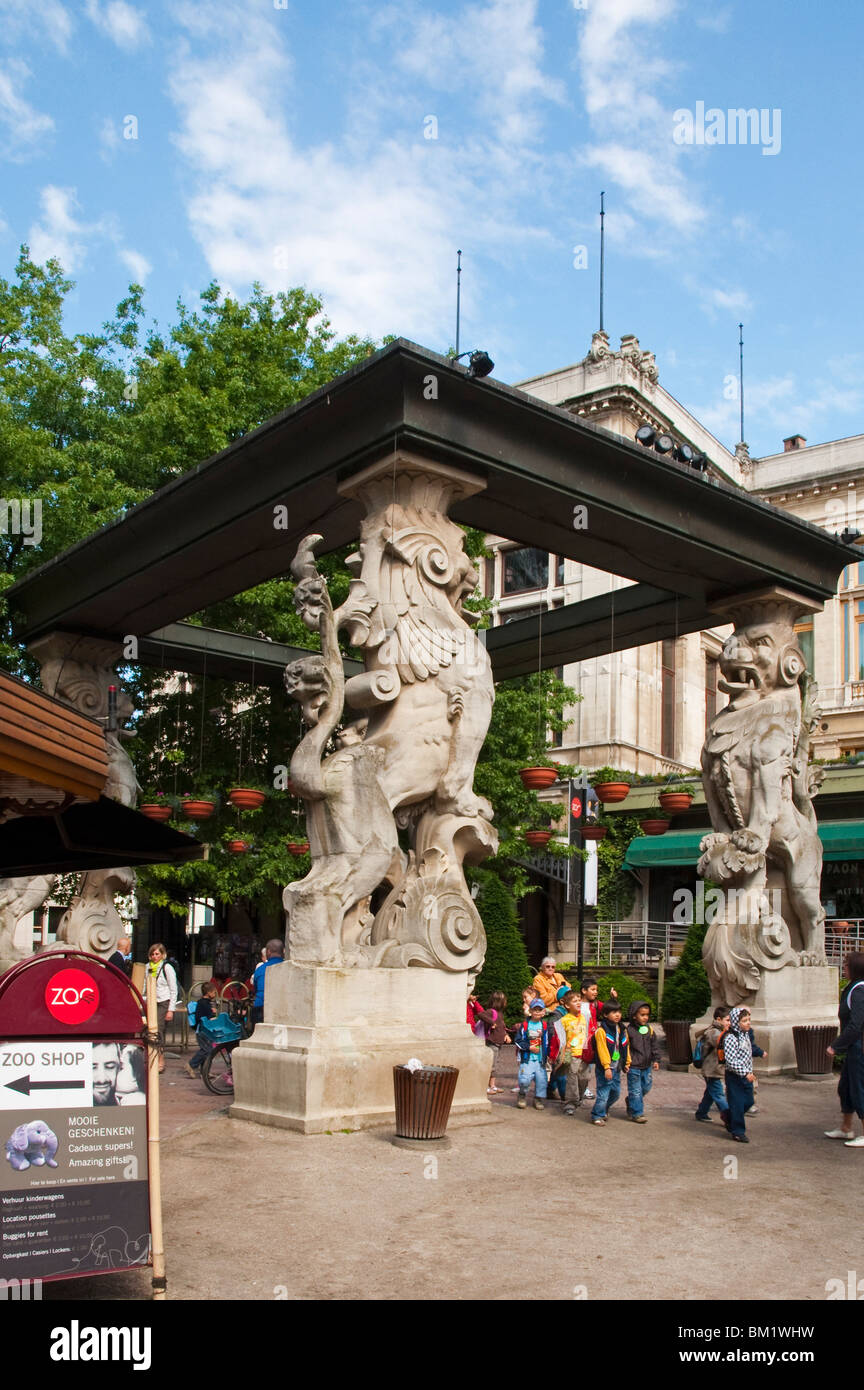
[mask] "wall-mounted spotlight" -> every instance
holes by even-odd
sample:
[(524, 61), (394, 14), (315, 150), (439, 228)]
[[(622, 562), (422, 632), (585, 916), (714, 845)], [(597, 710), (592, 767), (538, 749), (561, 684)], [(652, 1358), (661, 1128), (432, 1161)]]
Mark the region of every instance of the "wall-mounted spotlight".
[(452, 359), (457, 361), (464, 357), (468, 356), (467, 376), (477, 379), (488, 376), (494, 368), (494, 362), (484, 350), (475, 350), (468, 352), (462, 353)]
[(688, 444), (680, 444), (675, 448), (674, 455), (677, 461), (686, 464), (691, 465), (696, 455), (694, 450)]
[(664, 433), (657, 436), (654, 445), (655, 451), (664, 455), (672, 451), (675, 446), (673, 438), (669, 435)]
[(844, 544), (851, 545), (855, 543), (860, 538), (862, 533), (858, 530), (853, 528), (847, 528), (840, 534), (840, 539)]
[(648, 425), (643, 425), (637, 430), (635, 438), (637, 442), (644, 447), (649, 448), (653, 446), (656, 434), (653, 428)]

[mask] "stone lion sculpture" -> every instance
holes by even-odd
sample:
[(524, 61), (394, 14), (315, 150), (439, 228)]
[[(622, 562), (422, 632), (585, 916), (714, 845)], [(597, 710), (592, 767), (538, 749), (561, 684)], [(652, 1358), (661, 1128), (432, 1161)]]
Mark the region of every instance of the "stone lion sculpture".
[(793, 627), (799, 610), (793, 602), (778, 600), (741, 606), (736, 615), (736, 627), (720, 654), (721, 688), (730, 694), (730, 702), (711, 722), (702, 756), (703, 783), (714, 834), (703, 837), (698, 872), (723, 887), (725, 904), (707, 932), (702, 955), (718, 997), (731, 1005), (758, 990), (762, 972), (791, 964), (824, 964), (824, 915), (819, 896), (822, 854), (811, 798), (817, 787), (808, 767), (810, 734), (817, 720), (804, 661)]

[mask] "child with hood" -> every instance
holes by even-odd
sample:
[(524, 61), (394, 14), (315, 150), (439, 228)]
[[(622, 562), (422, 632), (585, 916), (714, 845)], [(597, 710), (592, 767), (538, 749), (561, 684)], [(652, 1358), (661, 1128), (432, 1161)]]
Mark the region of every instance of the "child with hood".
[(616, 1000), (611, 1000), (603, 1006), (599, 1023), (593, 1038), (595, 1053), (596, 1099), (590, 1115), (593, 1125), (605, 1125), (607, 1114), (620, 1094), (622, 1073), (626, 1075), (630, 1062), (629, 1041), (626, 1027), (621, 1023), (621, 1004)]
[(763, 1051), (752, 1043), (749, 1034), (751, 1026), (750, 1010), (743, 1006), (732, 1008), (730, 1015), (730, 1025), (723, 1038), (726, 1095), (729, 1108), (729, 1131), (734, 1141), (748, 1143), (750, 1138), (746, 1135), (745, 1114), (753, 1104), (753, 1056), (764, 1056)]
[(631, 1003), (628, 1013), (627, 1033), (630, 1053), (630, 1067), (627, 1073), (628, 1091), (626, 1104), (628, 1117), (636, 1123), (646, 1123), (643, 1099), (650, 1090), (653, 1083), (653, 1072), (659, 1069), (660, 1061), (659, 1045), (649, 1021), (651, 1009), (648, 1001), (641, 1000)]
[[(570, 1060), (568, 1056), (566, 1063), (562, 1061), (559, 1054), (558, 1063), (551, 1073), (548, 1084), (547, 1094), (553, 1099), (557, 1098), (564, 1106), (566, 1098), (567, 1078)], [(547, 1015), (550, 1026), (555, 1027), (568, 1011), (567, 999), (573, 993), (568, 985), (561, 985), (556, 992), (556, 1005)]]

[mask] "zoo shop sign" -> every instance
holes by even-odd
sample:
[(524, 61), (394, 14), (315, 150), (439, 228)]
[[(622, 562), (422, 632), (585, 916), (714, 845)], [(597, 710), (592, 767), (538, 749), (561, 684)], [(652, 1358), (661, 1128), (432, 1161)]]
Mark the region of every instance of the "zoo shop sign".
[(147, 1056), (142, 1036), (144, 1005), (127, 979), (102, 959), (76, 952), (50, 952), (21, 962), (0, 978), (0, 1142), (3, 1146), (0, 1188), (0, 1277), (5, 1280), (48, 1280), (113, 1272), (150, 1264), (150, 1210), (148, 1174)]

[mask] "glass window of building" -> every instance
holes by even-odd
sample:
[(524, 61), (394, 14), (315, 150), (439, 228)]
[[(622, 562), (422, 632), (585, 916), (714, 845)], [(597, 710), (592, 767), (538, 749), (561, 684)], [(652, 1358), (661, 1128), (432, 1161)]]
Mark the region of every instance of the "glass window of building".
[(795, 625), (795, 632), (804, 657), (807, 669), (812, 677), (814, 669), (814, 632), (812, 616)]
[(503, 552), (503, 594), (511, 594), (547, 587), (549, 575), (549, 554), (544, 550), (531, 547), (522, 547)]

